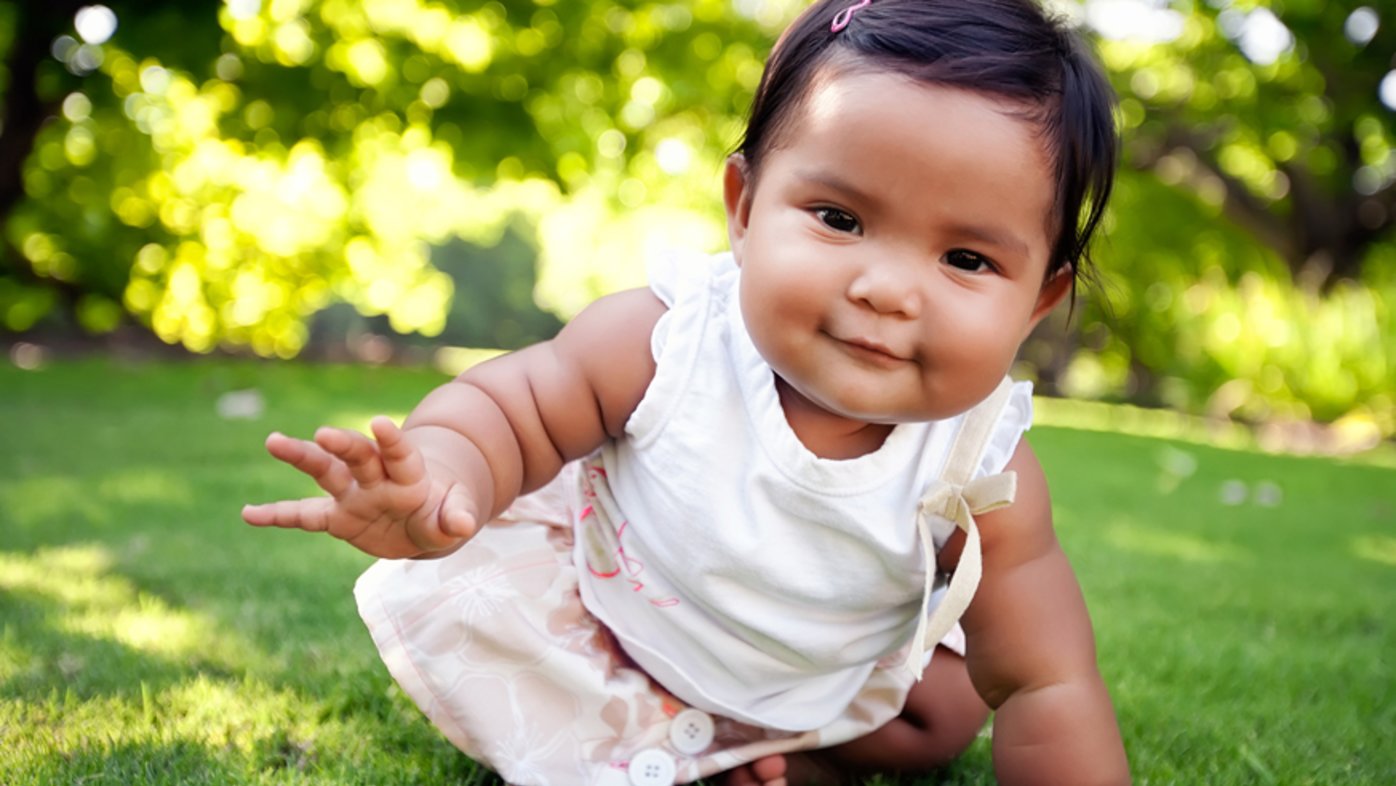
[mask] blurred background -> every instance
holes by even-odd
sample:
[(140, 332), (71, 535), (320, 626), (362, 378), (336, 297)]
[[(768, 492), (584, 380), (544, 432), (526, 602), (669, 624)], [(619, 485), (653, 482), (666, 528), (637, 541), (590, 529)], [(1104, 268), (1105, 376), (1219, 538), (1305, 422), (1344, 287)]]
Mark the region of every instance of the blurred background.
[[(805, 4), (788, 0), (489, 0), (112, 0), (101, 6), (66, 0), (0, 0), (0, 340), (22, 368), (71, 347), (179, 347), (181, 352), (462, 365), (480, 349), (512, 348), (548, 336), (595, 295), (642, 283), (644, 256), (671, 245), (721, 249), (720, 175), (774, 37)], [(1396, 5), (1315, 0), (1057, 0), (1051, 4), (1093, 39), (1118, 91), (1125, 155), (1098, 259), (1098, 283), (1038, 330), (1016, 371), (1046, 392), (1081, 399), (1135, 403), (1256, 425), (1264, 446), (1315, 452), (1351, 452), (1396, 433)]]

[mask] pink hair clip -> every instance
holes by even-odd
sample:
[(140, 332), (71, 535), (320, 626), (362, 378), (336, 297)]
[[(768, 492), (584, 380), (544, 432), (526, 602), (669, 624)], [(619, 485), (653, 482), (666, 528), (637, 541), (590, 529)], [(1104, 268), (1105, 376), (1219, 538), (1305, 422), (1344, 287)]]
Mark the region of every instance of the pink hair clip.
[(831, 32), (838, 32), (845, 28), (850, 23), (854, 13), (870, 4), (871, 0), (860, 0), (860, 1), (841, 10), (834, 18), (831, 24)]

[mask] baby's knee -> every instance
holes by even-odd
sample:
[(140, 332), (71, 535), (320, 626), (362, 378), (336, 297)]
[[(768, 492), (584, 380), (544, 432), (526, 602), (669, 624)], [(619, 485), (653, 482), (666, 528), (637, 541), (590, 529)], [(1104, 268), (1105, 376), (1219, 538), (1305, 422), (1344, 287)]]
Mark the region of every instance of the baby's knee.
[(944, 766), (960, 756), (974, 741), (989, 716), (990, 710), (972, 687), (962, 657), (942, 647), (937, 651), (922, 681), (913, 687), (899, 716), (870, 735), (840, 747), (836, 752), (840, 759), (856, 768), (928, 771)]
[(975, 739), (989, 717), (990, 710), (973, 687), (962, 656), (940, 647), (923, 679), (911, 690), (901, 718), (920, 732), (921, 742), (943, 759), (942, 764), (964, 752)]
[(837, 747), (831, 751), (837, 761), (856, 772), (886, 771), (927, 772), (945, 766), (963, 754), (975, 739), (988, 716), (988, 708), (982, 704), (952, 703), (942, 701), (931, 705), (908, 706), (901, 715), (869, 735)]
[(868, 735), (831, 749), (830, 753), (839, 766), (853, 773), (868, 773), (890, 771), (899, 771), (911, 773), (933, 771), (950, 763), (960, 756), (974, 739), (978, 727), (963, 719), (948, 721), (927, 721), (922, 718), (910, 717), (904, 714)]
[(907, 756), (918, 759), (918, 769), (933, 769), (947, 764), (962, 755), (975, 740), (989, 716), (989, 709), (976, 694), (969, 697), (961, 697), (957, 700), (939, 702), (931, 708), (918, 709), (909, 707), (901, 719), (916, 730), (914, 735), (909, 735)]

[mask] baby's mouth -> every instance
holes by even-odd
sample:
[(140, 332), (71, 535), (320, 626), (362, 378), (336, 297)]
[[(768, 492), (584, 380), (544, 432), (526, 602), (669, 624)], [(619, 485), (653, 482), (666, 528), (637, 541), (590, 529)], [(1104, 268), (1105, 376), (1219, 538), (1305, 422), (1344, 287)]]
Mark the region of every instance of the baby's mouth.
[(848, 347), (848, 351), (856, 356), (875, 361), (881, 364), (897, 364), (909, 362), (910, 358), (904, 356), (877, 340), (864, 337), (857, 336), (845, 338), (834, 337), (842, 346)]

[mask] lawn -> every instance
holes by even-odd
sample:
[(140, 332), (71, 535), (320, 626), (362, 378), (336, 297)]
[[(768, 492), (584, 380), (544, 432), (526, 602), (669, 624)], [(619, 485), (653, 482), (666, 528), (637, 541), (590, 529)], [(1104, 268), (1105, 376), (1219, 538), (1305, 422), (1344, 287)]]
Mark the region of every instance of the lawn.
[[(0, 365), (0, 751), (0, 783), (319, 784), (490, 783), (444, 741), (390, 682), (354, 610), (349, 588), (369, 559), (325, 537), (248, 528), (237, 517), (241, 502), (308, 493), (308, 484), (264, 457), (259, 443), (269, 429), (307, 435), (320, 422), (360, 427), (377, 411), (400, 415), (442, 377), (435, 372), (210, 360), (180, 363), (91, 360), (55, 362), (31, 372)], [(1052, 482), (1059, 532), (1083, 582), (1133, 767), (1139, 784), (1396, 784), (1396, 471), (1386, 462), (1277, 456), (1192, 442), (1043, 425), (1031, 437)], [(939, 783), (993, 782), (983, 738)], [(216, 406), (223, 393), (259, 389), (266, 411), (255, 418), (222, 418)]]

